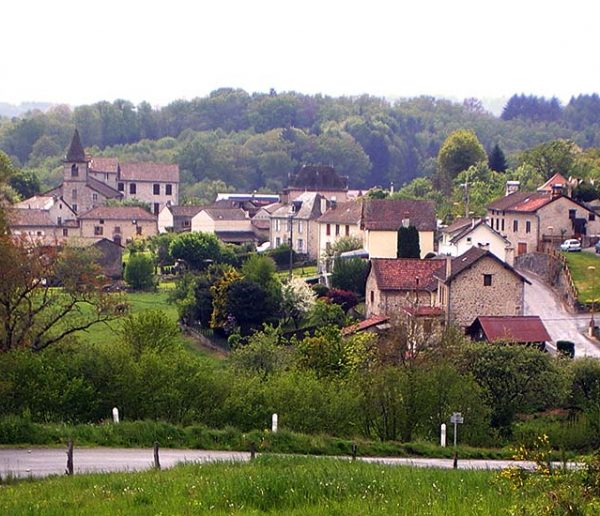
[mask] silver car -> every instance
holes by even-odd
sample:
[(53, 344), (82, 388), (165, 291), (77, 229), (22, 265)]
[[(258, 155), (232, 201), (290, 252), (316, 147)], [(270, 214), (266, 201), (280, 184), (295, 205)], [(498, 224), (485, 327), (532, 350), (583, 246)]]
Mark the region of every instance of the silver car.
[(581, 248), (581, 243), (579, 240), (575, 239), (568, 239), (563, 242), (560, 247), (562, 251), (569, 252), (576, 252), (581, 251), (582, 247)]

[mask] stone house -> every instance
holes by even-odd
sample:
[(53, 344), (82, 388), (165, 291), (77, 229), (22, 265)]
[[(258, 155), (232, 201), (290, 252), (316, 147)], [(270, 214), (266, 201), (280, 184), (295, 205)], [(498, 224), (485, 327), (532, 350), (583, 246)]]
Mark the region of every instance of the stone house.
[(366, 283), (366, 316), (393, 316), (398, 314), (405, 308), (415, 309), (425, 307), (434, 307), (436, 303), (436, 298), (438, 283), (435, 273), (445, 268), (445, 261), (437, 259), (422, 259), (396, 258), (394, 259), (371, 259), (369, 272)]
[(239, 244), (246, 243), (256, 243), (257, 238), (253, 230), (251, 220), (247, 212), (239, 208), (229, 208), (205, 207), (192, 218), (191, 223), (191, 231), (213, 233), (223, 242)]
[(193, 218), (205, 208), (204, 206), (188, 205), (165, 205), (160, 211), (157, 218), (159, 232), (163, 233), (167, 231), (182, 232), (191, 231)]
[(270, 231), (270, 239), (271, 249), (289, 243), (291, 238), (293, 250), (300, 254), (304, 254), (313, 260), (319, 257), (319, 228), (317, 220), (326, 210), (328, 206), (327, 199), (319, 193), (311, 192), (304, 192), (288, 203), (284, 203), (271, 214)]
[(355, 237), (363, 241), (364, 237), (364, 233), (360, 226), (362, 211), (362, 200), (353, 200), (341, 203), (332, 202), (330, 209), (317, 219), (319, 239), (319, 257), (323, 256), (329, 247), (342, 237)]
[(516, 191), (494, 201), (488, 206), (487, 217), (489, 225), (510, 241), (511, 245), (515, 250), (515, 256), (537, 251), (542, 241), (547, 240), (560, 240), (600, 235), (600, 223), (595, 212), (584, 205), (564, 195), (558, 189), (551, 192), (524, 192)]
[(13, 205), (8, 214), (8, 221), (12, 234), (41, 237), (48, 241), (65, 238), (77, 234), (79, 225), (76, 214), (64, 200), (58, 196), (38, 195)]
[(522, 316), (524, 308), (524, 284), (530, 282), (508, 264), (485, 249), (473, 247), (460, 256), (445, 259), (445, 266), (437, 270), (434, 274), (438, 281), (437, 292), (437, 305), (444, 310), (446, 322), (463, 327), (469, 326), (478, 316)]
[(103, 206), (94, 208), (79, 216), (80, 228), (79, 237), (84, 238), (93, 238), (97, 240), (103, 238), (109, 239), (120, 245), (124, 244), (136, 238), (155, 236), (158, 232), (156, 216), (139, 207), (130, 207), (126, 206), (110, 207)]
[(361, 219), (361, 228), (364, 232), (364, 247), (371, 258), (397, 258), (398, 230), (402, 227), (415, 226), (419, 233), (419, 238), (421, 258), (434, 251), (434, 235), (436, 228), (435, 206), (431, 201), (400, 199), (373, 199), (364, 201)]
[(441, 229), (438, 240), (438, 253), (441, 255), (458, 256), (462, 254), (472, 247), (479, 247), (488, 250), (502, 260), (512, 265), (513, 261), (513, 249), (509, 241), (498, 232), (491, 227), (484, 219), (474, 219), (460, 218), (452, 224), (445, 228)]

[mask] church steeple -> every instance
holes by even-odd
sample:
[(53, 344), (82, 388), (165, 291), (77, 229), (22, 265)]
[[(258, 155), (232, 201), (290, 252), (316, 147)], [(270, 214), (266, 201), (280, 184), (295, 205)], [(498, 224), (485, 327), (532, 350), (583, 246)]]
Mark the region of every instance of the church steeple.
[(81, 143), (80, 137), (77, 129), (75, 129), (66, 157), (66, 162), (86, 162), (85, 152)]

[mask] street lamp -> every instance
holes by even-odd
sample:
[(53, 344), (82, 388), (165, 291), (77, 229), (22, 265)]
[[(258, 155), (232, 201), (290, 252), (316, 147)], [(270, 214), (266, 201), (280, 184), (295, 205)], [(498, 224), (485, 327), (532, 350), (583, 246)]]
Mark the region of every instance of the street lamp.
[(595, 302), (595, 273), (596, 267), (590, 265), (587, 269), (591, 272), (592, 278), (592, 305), (591, 316), (589, 326), (589, 336), (592, 337), (594, 336), (595, 324), (594, 318)]
[(293, 264), (293, 212), (290, 212), (288, 216), (289, 234), (289, 279), (291, 280), (292, 276)]

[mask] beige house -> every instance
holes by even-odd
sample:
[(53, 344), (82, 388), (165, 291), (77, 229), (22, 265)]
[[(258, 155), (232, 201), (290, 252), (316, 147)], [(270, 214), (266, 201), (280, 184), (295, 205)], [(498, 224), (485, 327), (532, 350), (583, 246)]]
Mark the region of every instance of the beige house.
[(239, 208), (225, 208), (205, 207), (191, 218), (191, 231), (213, 233), (223, 242), (239, 244), (256, 242), (256, 236), (253, 230), (251, 220), (247, 212)]
[(570, 238), (577, 238), (600, 235), (600, 222), (597, 218), (595, 212), (574, 200), (561, 194), (559, 189), (551, 192), (524, 192), (516, 191), (491, 203), (488, 207), (487, 217), (489, 225), (509, 240), (517, 256), (538, 250), (539, 245), (545, 238), (562, 240)]
[(469, 326), (478, 316), (522, 316), (524, 308), (524, 284), (530, 282), (513, 268), (488, 251), (477, 247), (473, 247), (465, 253), (455, 258), (446, 257), (445, 266), (435, 272), (434, 276), (438, 279), (437, 305), (444, 310), (447, 323), (455, 324), (461, 327)]
[(53, 240), (62, 239), (78, 234), (78, 224), (75, 213), (63, 199), (55, 196), (47, 196), (39, 195), (15, 204), (11, 208), (8, 213), (8, 220), (11, 233), (15, 235), (26, 235), (43, 239), (49, 242)]
[(421, 258), (434, 251), (434, 235), (436, 227), (436, 221), (434, 205), (431, 201), (399, 199), (385, 199), (381, 200), (365, 200), (362, 213), (361, 228), (364, 232), (364, 247), (371, 258), (397, 258), (398, 232), (400, 227), (415, 226), (419, 233), (419, 238)]
[(300, 254), (305, 254), (315, 260), (319, 255), (319, 226), (317, 220), (328, 208), (327, 199), (317, 192), (306, 192), (301, 194), (288, 204), (283, 204), (271, 213), (270, 239), (271, 249), (289, 243), (291, 238), (293, 250)]
[(158, 229), (160, 233), (168, 231), (180, 232), (191, 231), (193, 218), (199, 214), (205, 207), (204, 206), (188, 205), (165, 205), (160, 211), (158, 215)]
[(107, 238), (118, 244), (122, 245), (136, 238), (140, 238), (157, 235), (158, 231), (156, 216), (139, 207), (103, 207), (95, 208), (79, 216), (80, 228), (79, 237), (84, 238)]
[(513, 261), (513, 249), (509, 241), (498, 232), (493, 229), (483, 220), (460, 218), (451, 225), (441, 230), (438, 242), (438, 254), (451, 256), (455, 257), (463, 254), (472, 247), (477, 247), (486, 249), (502, 260), (512, 265)]
[(318, 250), (319, 257), (323, 256), (329, 247), (342, 237), (355, 237), (363, 241), (364, 239), (364, 233), (360, 226), (362, 211), (362, 200), (354, 200), (341, 203), (331, 203), (331, 208), (317, 219), (319, 239)]

